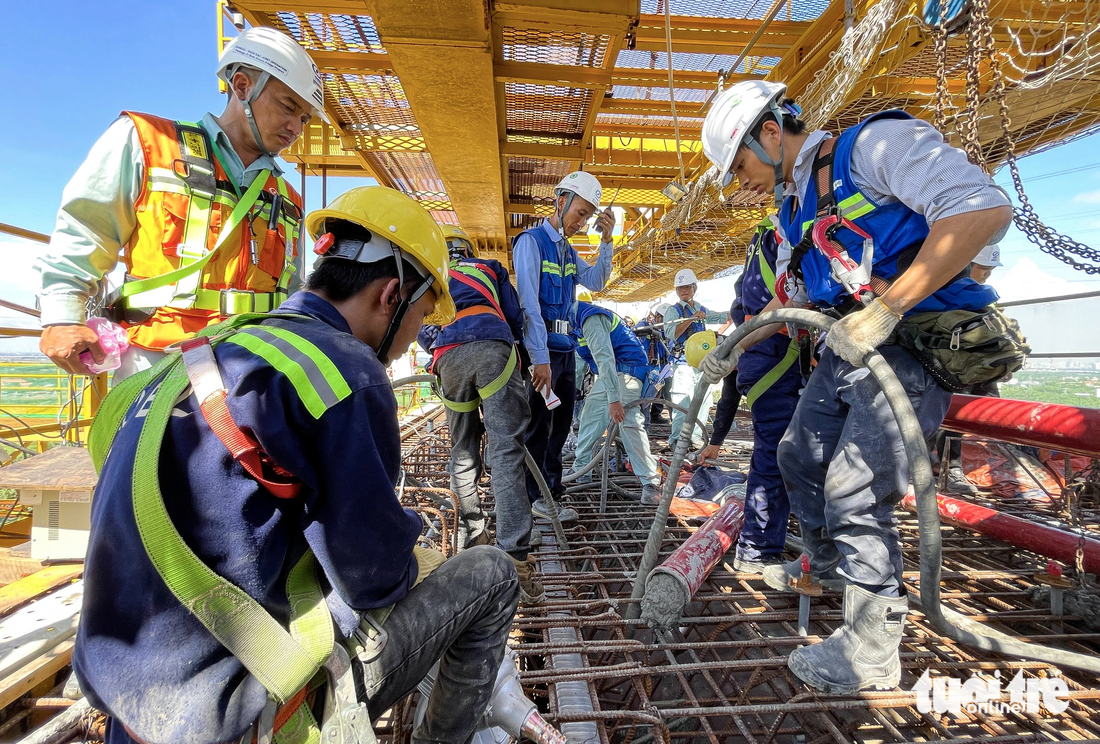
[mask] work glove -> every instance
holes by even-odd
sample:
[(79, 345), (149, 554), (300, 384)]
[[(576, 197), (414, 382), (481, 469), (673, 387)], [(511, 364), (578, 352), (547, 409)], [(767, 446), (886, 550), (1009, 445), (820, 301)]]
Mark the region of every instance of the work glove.
[(728, 357), (723, 360), (717, 356), (718, 349), (717, 347), (705, 356), (700, 365), (700, 371), (705, 381), (712, 385), (717, 385), (736, 368), (740, 356), (744, 350), (739, 344), (735, 344)]
[(414, 583), (414, 587), (420, 583), (447, 560), (443, 554), (437, 551), (414, 545), (413, 549), (414, 557), (418, 566), (418, 575)]
[(876, 298), (871, 304), (856, 312), (849, 314), (832, 325), (826, 337), (826, 343), (836, 354), (849, 363), (856, 366), (864, 366), (865, 356), (884, 342), (899, 322), (900, 316), (892, 311), (880, 298)]

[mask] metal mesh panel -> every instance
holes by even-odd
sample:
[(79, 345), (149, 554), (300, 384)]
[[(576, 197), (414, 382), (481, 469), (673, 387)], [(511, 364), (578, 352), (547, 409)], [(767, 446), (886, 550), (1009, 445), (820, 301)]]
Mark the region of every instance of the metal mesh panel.
[(553, 199), (553, 189), (572, 169), (569, 161), (552, 160), (521, 157), (510, 157), (508, 161), (510, 201), (517, 204), (550, 203)]
[(394, 75), (366, 74), (325, 74), (325, 101), (343, 123), (348, 124), (353, 131), (385, 131), (389, 133), (399, 131), (407, 135), (418, 135), (417, 123), (409, 105), (398, 77)]
[(378, 33), (370, 16), (316, 13), (289, 12), (281, 11), (271, 16), (275, 25), (290, 34), (305, 48), (312, 51), (333, 51), (367, 53), (379, 53), (384, 52)]
[(586, 115), (592, 102), (593, 90), (556, 86), (519, 83), (506, 83), (505, 90), (507, 113), (507, 129), (520, 134), (528, 134), (534, 132), (547, 132), (579, 135), (583, 133)]
[[(765, 16), (771, 4), (770, 0), (675, 0), (671, 6), (672, 16), (694, 16), (724, 18), (760, 19)], [(817, 18), (828, 5), (828, 0), (788, 0), (786, 6), (776, 18), (795, 20), (811, 20)], [(641, 14), (664, 14), (666, 0), (641, 0)]]
[[(613, 97), (617, 99), (637, 99), (668, 102), (670, 99), (668, 87), (643, 87), (616, 85), (613, 89)], [(676, 88), (676, 102), (690, 102), (703, 104), (712, 91), (700, 89), (690, 89)], [(698, 112), (698, 107), (692, 108), (688, 107), (687, 112), (694, 113)], [(680, 112), (678, 107), (678, 117)]]
[(446, 192), (429, 153), (378, 152), (369, 154), (370, 157), (389, 173), (395, 184), (400, 190), (414, 196), (419, 193), (446, 199)]
[(582, 33), (549, 32), (537, 29), (506, 27), (502, 29), (503, 60), (510, 61), (602, 68), (611, 40), (611, 36)]
[[(673, 51), (673, 70), (705, 71), (716, 72), (727, 70), (738, 59), (736, 54), (710, 54)], [(619, 53), (616, 60), (616, 67), (667, 70), (667, 53), (623, 49)], [(756, 67), (773, 64), (779, 59), (774, 57), (765, 57), (762, 62), (757, 63)], [(736, 72), (746, 73), (746, 60), (739, 63)]]

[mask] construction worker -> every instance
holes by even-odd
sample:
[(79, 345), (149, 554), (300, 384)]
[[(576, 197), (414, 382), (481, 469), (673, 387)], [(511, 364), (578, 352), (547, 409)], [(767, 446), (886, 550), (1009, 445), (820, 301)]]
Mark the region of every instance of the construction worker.
[(992, 244), (982, 249), (970, 265), (970, 277), (980, 284), (986, 284), (995, 268), (1003, 266), (1000, 257), (1000, 248), (998, 244)]
[(490, 543), (477, 486), (483, 472), (481, 449), (483, 435), (488, 434), (486, 454), (491, 470), (491, 482), (496, 508), (496, 539), (498, 547), (513, 557), (520, 579), (522, 603), (540, 602), (545, 593), (535, 577), (536, 567), (530, 552), (531, 508), (524, 483), (525, 463), (524, 439), (530, 416), (517, 345), (522, 339), (522, 315), (516, 292), (508, 280), (508, 270), (498, 261), (478, 257), (472, 241), (460, 227), (441, 225), (450, 256), (450, 292), (457, 310), (455, 320), (444, 327), (425, 325), (419, 336), (420, 344), (433, 355), (429, 369), (438, 375), (451, 441), (451, 489), (457, 497), (460, 515), (459, 535), (465, 547)]
[[(808, 301), (841, 317), (827, 334), (827, 346), (804, 391), (778, 451), (779, 464), (810, 558), (812, 577), (844, 590), (844, 623), (825, 642), (793, 650), (787, 664), (798, 677), (821, 692), (849, 694), (865, 689), (894, 689), (900, 678), (899, 648), (908, 606), (902, 581), (902, 555), (893, 511), (908, 486), (909, 474), (899, 427), (880, 387), (864, 365), (868, 353), (878, 348), (908, 393), (925, 438), (940, 425), (951, 396), (909, 352), (893, 342), (893, 331), (909, 311), (980, 310), (995, 301), (996, 292), (965, 275), (978, 251), (1004, 234), (1012, 212), (1006, 195), (930, 125), (898, 110), (876, 114), (834, 137), (823, 131), (807, 131), (783, 84), (749, 80), (729, 87), (715, 99), (703, 126), (703, 149), (727, 183), (735, 176), (742, 190), (774, 193), (779, 212), (778, 298), (764, 309)], [(781, 588), (801, 574), (796, 562), (764, 570), (767, 584)], [(736, 365), (741, 346), (725, 361), (713, 355), (703, 364), (708, 377), (721, 377)], [(813, 239), (816, 225), (836, 228)]]
[[(554, 189), (554, 214), (539, 225), (522, 232), (513, 242), (513, 262), (520, 302), (524, 312), (524, 343), (532, 364), (529, 398), (531, 421), (526, 434), (526, 445), (553, 494), (565, 494), (561, 483), (563, 446), (569, 433), (573, 414), (576, 382), (574, 351), (575, 343), (570, 334), (574, 327), (575, 288), (578, 283), (596, 292), (604, 287), (611, 274), (613, 254), (612, 236), (615, 224), (614, 213), (608, 207), (596, 216), (595, 227), (602, 235), (597, 262), (593, 266), (580, 259), (568, 239), (582, 229), (599, 208), (602, 191), (599, 181), (589, 173), (579, 171), (568, 174)], [(533, 475), (527, 474), (527, 489), (535, 516), (548, 519), (548, 512)], [(559, 508), (559, 516), (563, 521), (576, 520), (576, 510)], [(547, 399), (555, 394), (561, 402), (548, 409)]]
[[(98, 415), (89, 447), (100, 471), (85, 569), (86, 593), (72, 662), (82, 689), (94, 706), (109, 716), (106, 742), (269, 742), (281, 726), (291, 741), (322, 741), (314, 715), (323, 706), (324, 741), (367, 741), (370, 722), (406, 695), (442, 659), (424, 720), (412, 733), (412, 742), (467, 742), (490, 698), (519, 596), (515, 565), (503, 552), (484, 545), (451, 557), (419, 547), (422, 517), (400, 505), (395, 490), (402, 466), (397, 407), (385, 366), (407, 350), (427, 316), (444, 325), (454, 317), (444, 236), (426, 211), (409, 197), (381, 186), (352, 189), (306, 219), (320, 256), (306, 286), (273, 313), (239, 315), (181, 344), (182, 351), (115, 387)], [(316, 681), (329, 680), (323, 697)]]
[[(664, 331), (664, 314), (671, 305), (668, 303), (660, 302), (653, 305), (644, 321), (639, 322), (634, 330), (646, 351), (650, 366), (658, 370), (663, 370), (668, 358), (667, 340)], [(643, 405), (643, 415), (648, 432), (652, 423), (668, 421), (661, 415), (664, 409), (659, 403)], [(669, 385), (665, 382), (655, 396), (668, 399)]]
[(321, 77), (310, 57), (292, 38), (270, 27), (248, 28), (226, 45), (216, 72), (228, 87), (228, 103), (220, 118), (208, 113), (196, 124), (125, 111), (100, 138), (65, 189), (51, 241), (34, 266), (40, 275), (41, 351), (70, 374), (91, 374), (79, 357), (86, 349), (98, 364), (104, 357), (95, 332), (85, 325), (85, 307), (121, 258), (126, 266), (125, 284), (106, 297), (102, 313), (126, 328), (130, 345), (114, 378), (116, 382), (157, 362), (165, 348), (232, 314), (270, 311), (287, 297), (301, 259), (297, 246), (303, 201), (282, 176), (276, 156), (293, 143), (313, 114), (325, 120)]
[[(782, 562), (791, 508), (777, 460), (777, 448), (794, 413), (803, 384), (799, 360), (799, 344), (784, 332), (773, 335), (742, 353), (736, 370), (726, 377), (716, 413), (711, 443), (702, 453), (702, 458), (716, 457), (733, 416), (727, 411), (744, 397), (752, 413), (754, 444), (746, 487), (745, 520), (737, 545), (734, 566), (737, 571), (760, 574), (767, 566)], [(778, 247), (772, 218), (768, 217), (758, 225), (747, 253), (744, 270), (736, 283), (736, 299), (730, 313), (731, 321), (739, 325), (762, 311), (774, 297), (775, 269)], [(736, 391), (728, 390), (731, 384), (736, 385)]]
[[(578, 344), (578, 353), (597, 376), (580, 415), (577, 450), (572, 472), (578, 472), (591, 461), (593, 448), (612, 422), (619, 425), (619, 431), (634, 473), (642, 483), (641, 503), (655, 506), (660, 500), (660, 474), (650, 448), (641, 410), (638, 406), (626, 411), (625, 407), (640, 397), (651, 369), (642, 344), (622, 318), (611, 311), (585, 301), (578, 301), (575, 315), (577, 326), (572, 335)], [(580, 482), (592, 481), (592, 474), (585, 473)]]
[[(697, 289), (697, 277), (691, 269), (680, 269), (674, 277), (674, 286), (678, 299), (664, 315), (666, 323), (678, 318), (683, 320), (673, 325), (666, 325), (667, 333), (671, 340), (669, 344), (669, 360), (673, 367), (670, 397), (672, 403), (686, 408), (690, 406), (700, 375), (699, 371), (687, 363), (684, 352), (686, 342), (694, 334), (706, 330), (704, 320), (709, 311), (694, 300)], [(669, 443), (669, 447), (674, 449), (685, 423), (686, 413), (681, 410), (673, 409)], [(713, 395), (708, 387), (698, 415), (699, 421), (706, 422), (713, 405)], [(693, 422), (690, 426), (691, 449), (698, 450), (704, 448), (703, 433)]]

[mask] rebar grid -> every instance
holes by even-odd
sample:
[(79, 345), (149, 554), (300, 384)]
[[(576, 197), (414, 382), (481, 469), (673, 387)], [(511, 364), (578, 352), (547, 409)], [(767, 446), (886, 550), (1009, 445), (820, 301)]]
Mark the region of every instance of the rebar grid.
[[(578, 721), (595, 722), (601, 744), (744, 741), (765, 744), (772, 742), (927, 741), (943, 738), (1005, 742), (1100, 739), (1100, 680), (1071, 670), (1061, 671), (1070, 691), (1068, 711), (1059, 715), (1008, 710), (940, 715), (918, 711), (913, 688), (925, 670), (961, 679), (998, 672), (1006, 683), (1021, 669), (1027, 678), (1054, 674), (1048, 664), (992, 657), (938, 636), (917, 608), (911, 611), (901, 651), (903, 675), (899, 690), (848, 696), (818, 695), (786, 670), (786, 656), (800, 644), (822, 640), (843, 622), (841, 594), (827, 594), (812, 603), (808, 638), (798, 636), (798, 597), (770, 590), (757, 575), (736, 572), (729, 557), (721, 561), (690, 603), (676, 631), (659, 636), (640, 621), (623, 619), (653, 511), (638, 502), (640, 487), (630, 473), (616, 473), (605, 511), (600, 513), (598, 484), (571, 488), (561, 502), (579, 511), (578, 521), (563, 525), (572, 550), (557, 549), (548, 523), (538, 522), (545, 542), (535, 555), (540, 565), (560, 564), (561, 573), (541, 572), (549, 599), (540, 605), (520, 609), (514, 621), (512, 644), (519, 656), (524, 689), (555, 725)], [(1030, 592), (1046, 560), (963, 530), (944, 527), (943, 602), (958, 612), (1030, 641), (1096, 653), (1100, 638), (1071, 614), (1054, 621), (1048, 608), (1032, 601)], [(430, 430), (419, 420), (420, 434), (406, 439), (406, 472), (445, 488), (447, 453), (446, 427), (438, 418)], [(907, 589), (919, 597), (919, 555), (915, 518), (899, 511)], [(585, 681), (592, 703), (591, 713), (559, 712), (554, 686), (567, 681)], [(412, 699), (393, 710), (378, 733), (394, 741), (407, 739), (412, 729)], [(700, 521), (671, 516), (661, 549), (662, 561), (696, 529)], [(747, 470), (751, 449), (740, 436), (731, 436), (722, 458)], [(550, 643), (549, 629), (564, 626), (577, 631), (576, 644)], [(578, 653), (584, 661), (581, 669), (555, 669), (554, 656)], [(654, 425), (652, 447), (659, 458), (667, 427)], [(1030, 504), (1013, 500), (1012, 512), (1024, 515)], [(487, 481), (482, 483), (486, 510), (493, 509)], [(737, 434), (746, 435), (748, 421), (738, 420)]]

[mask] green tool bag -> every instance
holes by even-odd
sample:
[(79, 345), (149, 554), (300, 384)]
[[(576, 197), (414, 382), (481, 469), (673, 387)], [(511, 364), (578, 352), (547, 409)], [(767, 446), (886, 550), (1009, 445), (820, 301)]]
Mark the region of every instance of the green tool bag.
[(920, 313), (905, 318), (897, 327), (897, 342), (914, 355), (943, 388), (952, 392), (961, 392), (974, 385), (996, 381), (1021, 368), (1030, 351), (1016, 321), (1008, 317), (993, 304), (977, 312), (964, 310)]

